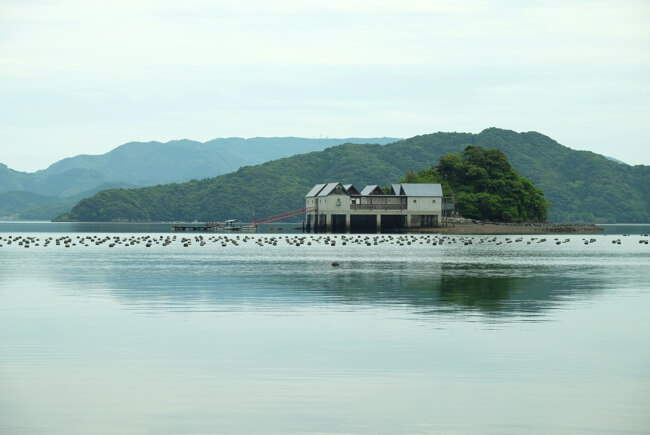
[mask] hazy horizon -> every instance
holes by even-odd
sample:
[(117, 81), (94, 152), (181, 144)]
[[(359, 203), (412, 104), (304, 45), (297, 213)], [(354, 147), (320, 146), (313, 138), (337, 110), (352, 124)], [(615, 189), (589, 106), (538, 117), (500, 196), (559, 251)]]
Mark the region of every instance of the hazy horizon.
[(95, 2), (68, 0), (56, 3), (9, 0), (0, 3), (0, 147), (0, 161), (15, 170), (32, 172), (64, 158), (82, 154), (103, 154), (128, 141), (167, 141), (184, 137), (203, 142), (220, 137), (410, 137), (442, 131), (477, 133), (490, 126), (517, 131), (537, 131), (572, 149), (593, 151), (632, 164), (650, 164), (650, 53), (650, 4), (641, 0), (626, 0), (612, 4), (575, 0), (558, 3), (475, 0), (456, 2), (406, 0), (398, 4), (385, 0), (346, 1), (246, 0), (230, 3), (194, 0), (179, 4), (170, 0)]

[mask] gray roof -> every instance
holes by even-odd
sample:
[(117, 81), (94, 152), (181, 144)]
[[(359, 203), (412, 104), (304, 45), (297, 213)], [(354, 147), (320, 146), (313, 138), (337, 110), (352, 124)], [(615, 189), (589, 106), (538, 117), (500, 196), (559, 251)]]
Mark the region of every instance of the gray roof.
[(317, 184), (307, 193), (306, 197), (314, 197), (327, 185), (325, 184)]
[[(420, 197), (443, 197), (442, 189), (440, 184), (423, 184), (405, 183), (403, 184), (392, 184), (391, 186), (395, 195), (400, 195)], [(336, 181), (335, 183), (319, 184), (315, 185), (305, 197), (324, 197), (329, 195), (336, 187), (340, 185), (350, 194), (350, 189), (354, 189), (354, 186), (350, 184), (342, 185)], [(378, 185), (368, 185), (361, 191), (361, 195), (370, 195), (374, 190), (378, 188)]]
[(345, 184), (347, 185), (343, 185), (344, 189), (350, 194), (359, 194), (359, 193), (355, 186), (351, 184)]
[(442, 189), (440, 184), (419, 184), (405, 183), (400, 185), (401, 186), (406, 196), (433, 197), (443, 197)]
[(319, 192), (317, 196), (320, 197), (328, 196), (336, 186), (337, 186), (341, 183), (336, 182), (334, 183), (329, 183)]
[(361, 195), (362, 195), (366, 196), (371, 194), (378, 186), (379, 185), (368, 185), (364, 187), (365, 188), (361, 191)]

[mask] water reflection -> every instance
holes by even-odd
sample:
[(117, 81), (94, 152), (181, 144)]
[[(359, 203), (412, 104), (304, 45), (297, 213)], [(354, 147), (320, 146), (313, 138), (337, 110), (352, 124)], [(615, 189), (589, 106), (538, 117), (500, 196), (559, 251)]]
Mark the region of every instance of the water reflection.
[[(645, 289), (643, 280), (648, 262), (648, 252), (644, 245), (630, 242), (623, 246), (611, 244), (605, 235), (597, 244), (586, 246), (578, 238), (558, 248), (555, 243), (524, 245), (429, 246), (420, 244), (404, 247), (390, 245), (376, 248), (317, 245), (300, 248), (285, 246), (260, 248), (252, 243), (222, 250), (218, 244), (184, 249), (182, 245), (147, 249), (143, 245), (110, 249), (106, 247), (79, 247), (68, 249), (56, 246), (26, 250), (14, 246), (1, 252), (0, 282), (7, 283), (22, 276), (37, 276), (63, 291), (86, 297), (110, 298), (130, 309), (150, 311), (242, 311), (247, 310), (288, 313), (306, 309), (360, 309), (387, 308), (427, 315), (469, 313), (497, 319), (515, 316), (532, 318), (580, 300), (590, 300), (606, 290), (634, 286)], [(340, 267), (331, 266), (335, 259)]]
[(646, 280), (649, 250), (638, 244), (614, 245), (603, 239), (597, 245), (529, 246), (420, 246), (367, 248), (319, 246), (259, 248), (255, 246), (168, 248), (119, 247), (23, 248), (14, 244), (0, 251), (0, 419), (0, 432), (94, 433), (100, 427), (119, 433), (221, 432), (226, 433), (305, 433), (322, 428), (328, 432), (363, 433), (443, 432), (448, 433), (640, 433), (648, 427), (647, 406), (650, 389), (647, 309), (650, 294)]
[(99, 258), (80, 258), (74, 263), (59, 263), (48, 271), (61, 289), (88, 297), (111, 297), (130, 309), (149, 311), (236, 311), (251, 310), (287, 313), (305, 309), (358, 309), (387, 308), (429, 315), (443, 315), (447, 313), (472, 312), (495, 318), (517, 316), (534, 316), (577, 300), (591, 299), (612, 284), (609, 276), (587, 266), (578, 271), (570, 267), (540, 265), (451, 263), (398, 261), (346, 262), (336, 269), (328, 261), (290, 260), (285, 258), (247, 261), (220, 259), (209, 256), (155, 257), (129, 256), (104, 262)]
[(407, 263), (393, 264), (393, 271), (361, 274), (352, 272), (339, 274), (329, 277), (312, 278), (310, 288), (294, 285), (287, 286), (286, 281), (276, 280), (277, 286), (292, 292), (306, 292), (323, 296), (327, 300), (349, 305), (367, 306), (388, 305), (405, 308), (410, 311), (427, 314), (437, 314), (464, 311), (474, 311), (493, 316), (528, 315), (538, 314), (574, 300), (591, 298), (600, 293), (608, 285), (606, 280), (599, 279), (597, 275), (588, 273), (581, 276), (562, 275), (557, 269), (540, 266), (530, 266), (526, 268), (519, 266), (494, 264), (479, 269), (474, 264), (440, 264), (424, 268), (415, 267)]

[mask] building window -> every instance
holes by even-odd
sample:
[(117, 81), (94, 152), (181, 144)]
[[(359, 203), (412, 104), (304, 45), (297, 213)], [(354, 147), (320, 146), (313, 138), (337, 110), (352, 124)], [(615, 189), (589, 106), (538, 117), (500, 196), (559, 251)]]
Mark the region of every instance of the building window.
[(418, 201), (415, 199), (413, 199), (413, 203), (416, 203)]
[(434, 199), (433, 198), (432, 203), (436, 203), (436, 200)]
[(336, 206), (341, 206), (341, 200), (339, 197), (336, 202)]

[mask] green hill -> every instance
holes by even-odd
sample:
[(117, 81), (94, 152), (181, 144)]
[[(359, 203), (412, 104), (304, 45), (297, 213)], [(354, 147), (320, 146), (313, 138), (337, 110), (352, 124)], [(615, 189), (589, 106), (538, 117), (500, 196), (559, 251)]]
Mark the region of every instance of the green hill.
[(42, 206), (48, 203), (56, 200), (56, 198), (29, 192), (17, 191), (12, 191), (8, 192), (0, 192), (0, 218), (5, 219), (9, 219), (17, 217), (18, 211), (23, 209)]
[(133, 142), (122, 145), (102, 155), (80, 155), (61, 160), (42, 170), (32, 173), (18, 172), (0, 163), (0, 218), (27, 219), (48, 219), (69, 209), (90, 190), (94, 193), (109, 185), (140, 187), (212, 177), (237, 170), (241, 166), (261, 163), (279, 158), (322, 149), (347, 142), (358, 143), (389, 143), (398, 140), (394, 138), (352, 138), (342, 139), (328, 138), (312, 139), (292, 137), (252, 138), (248, 139), (232, 137), (215, 139), (204, 143), (188, 140), (179, 140), (167, 142)]
[(52, 216), (56, 216), (69, 210), (82, 199), (93, 195), (102, 190), (113, 188), (124, 188), (135, 187), (122, 183), (105, 183), (89, 190), (73, 196), (64, 198), (44, 195), (23, 191), (18, 191), (0, 192), (0, 219), (23, 220), (49, 220)]
[(324, 150), (268, 162), (261, 165), (244, 167), (235, 172), (204, 180), (129, 190), (119, 189), (104, 191), (81, 201), (63, 218), (85, 221), (140, 220), (162, 221), (185, 220), (207, 221), (234, 218), (246, 221), (304, 207), (304, 195), (314, 184), (333, 181), (352, 183), (360, 187), (369, 184), (384, 185), (399, 181), (407, 170), (418, 171), (434, 166), (445, 153), (460, 153), (468, 145), (496, 148), (502, 151), (519, 174), (531, 180), (552, 204), (548, 212), (549, 220), (602, 222), (650, 222), (650, 167), (621, 165), (595, 153), (572, 150), (539, 133), (534, 132), (520, 133), (490, 127), (479, 134), (459, 133), (440, 133), (418, 136), (386, 145), (345, 144)]
[(323, 150), (328, 147), (345, 143), (376, 143), (385, 144), (399, 140), (394, 138), (382, 138), (312, 139), (292, 137), (278, 138), (219, 138), (204, 143), (190, 140), (179, 140), (167, 142), (133, 142), (122, 145), (104, 154), (98, 155), (80, 155), (61, 160), (42, 170), (32, 173), (18, 172), (0, 163), (0, 192), (13, 191), (24, 191), (48, 196), (69, 197), (105, 183), (122, 183), (140, 187), (212, 177), (237, 170), (242, 166), (256, 164), (301, 153)]

